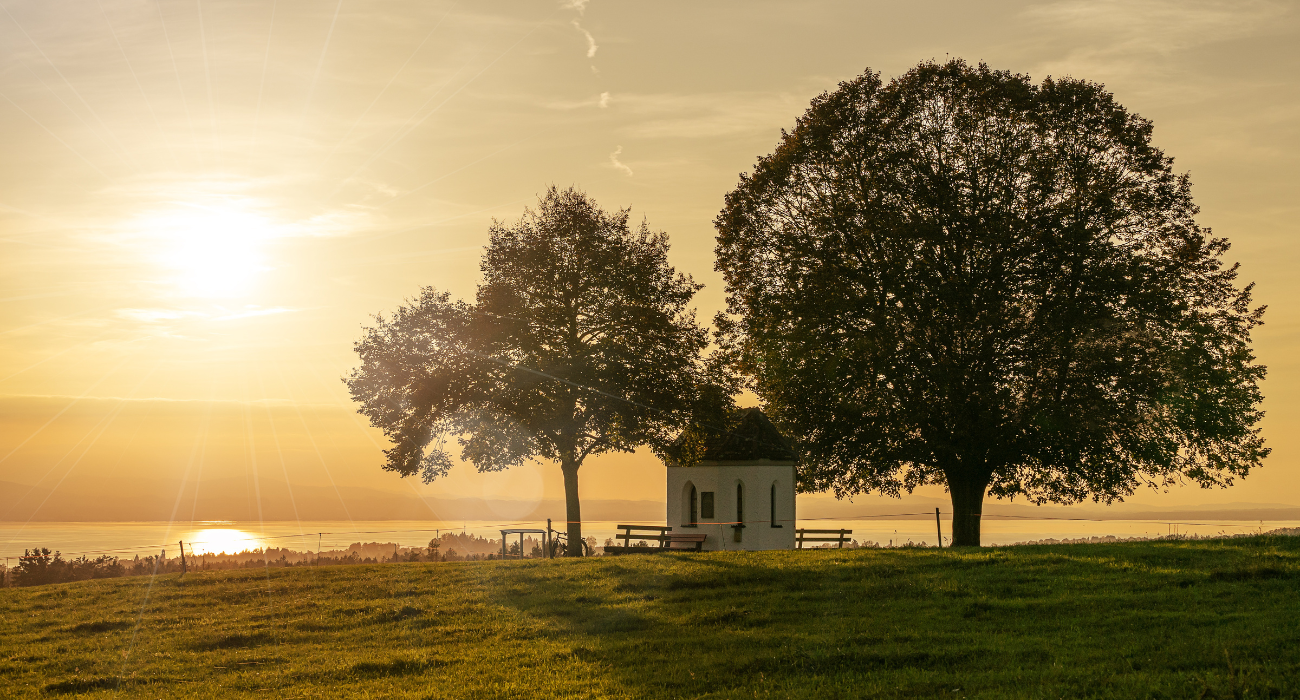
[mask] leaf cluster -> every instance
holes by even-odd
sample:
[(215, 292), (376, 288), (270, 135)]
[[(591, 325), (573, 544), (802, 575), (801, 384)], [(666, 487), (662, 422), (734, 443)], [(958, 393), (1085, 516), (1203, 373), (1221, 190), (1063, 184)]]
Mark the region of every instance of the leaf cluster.
[(463, 457), (482, 471), (496, 471), (539, 457), (575, 469), (588, 455), (631, 450), (644, 443), (663, 449), (690, 418), (707, 375), (700, 356), (709, 338), (688, 304), (701, 286), (667, 264), (668, 236), (642, 225), (630, 228), (627, 209), (607, 213), (581, 191), (552, 188), (516, 223), (495, 222), (481, 265), (483, 280), (473, 305), (428, 288), (388, 319), (379, 316), (355, 347), (363, 362), (345, 381), (363, 413), (393, 441), (385, 467), (405, 475), (419, 473), (426, 482), (445, 474), (453, 462), (445, 442), (455, 435)]
[(1000, 496), (1025, 495), (1037, 502), (1113, 501), (1139, 487), (1189, 479), (1204, 486), (1227, 485), (1268, 455), (1257, 428), (1263, 367), (1256, 364), (1248, 342), (1264, 311), (1251, 305), (1251, 286), (1236, 286), (1237, 267), (1221, 262), (1229, 243), (1197, 225), (1188, 176), (1173, 173), (1171, 160), (1151, 144), (1152, 123), (1128, 112), (1100, 85), (1075, 79), (1031, 79), (955, 60), (945, 64), (924, 63), (887, 84), (870, 71), (820, 98), (729, 196), (718, 219), (717, 267), (726, 277), (729, 307), (716, 321), (727, 357), (748, 376), (776, 422), (800, 440), (808, 458), (800, 476), (803, 490), (898, 493), (926, 483), (967, 484)]

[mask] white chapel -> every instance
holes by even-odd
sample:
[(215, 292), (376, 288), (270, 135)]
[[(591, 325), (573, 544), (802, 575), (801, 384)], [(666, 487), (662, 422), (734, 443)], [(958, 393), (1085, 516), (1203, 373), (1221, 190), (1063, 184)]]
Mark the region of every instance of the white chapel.
[(706, 443), (703, 459), (689, 466), (667, 464), (667, 525), (673, 527), (673, 534), (704, 534), (703, 551), (795, 549), (795, 453), (789, 442), (758, 408), (743, 409), (737, 426), (729, 432)]

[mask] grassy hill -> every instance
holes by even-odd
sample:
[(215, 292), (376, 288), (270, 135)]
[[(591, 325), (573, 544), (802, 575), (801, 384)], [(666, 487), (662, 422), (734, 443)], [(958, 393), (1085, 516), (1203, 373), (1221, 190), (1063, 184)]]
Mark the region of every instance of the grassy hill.
[(648, 698), (825, 698), (840, 697), (1193, 698), (1300, 697), (1300, 537), (1259, 537), (1246, 539), (935, 551), (928, 549), (693, 554), (611, 557), (583, 560), (388, 565), (283, 569), (142, 577), (0, 591), (0, 689), (5, 697), (99, 696), (125, 697), (516, 698), (587, 697)]

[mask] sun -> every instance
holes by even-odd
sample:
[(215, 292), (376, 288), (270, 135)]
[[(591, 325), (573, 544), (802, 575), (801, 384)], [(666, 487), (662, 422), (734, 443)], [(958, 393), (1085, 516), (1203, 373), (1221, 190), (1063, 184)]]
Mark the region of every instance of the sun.
[(262, 539), (245, 531), (231, 528), (210, 528), (193, 532), (188, 536), (192, 539), (186, 541), (186, 546), (194, 555), (213, 554), (233, 554), (244, 551), (257, 550), (262, 548), (266, 545)]
[(264, 248), (279, 235), (276, 227), (260, 214), (234, 204), (216, 205), (181, 204), (170, 209), (150, 214), (138, 220), (136, 228), (147, 240), (155, 262), (174, 291), (184, 296), (212, 299), (239, 298), (251, 295), (261, 275), (270, 270)]

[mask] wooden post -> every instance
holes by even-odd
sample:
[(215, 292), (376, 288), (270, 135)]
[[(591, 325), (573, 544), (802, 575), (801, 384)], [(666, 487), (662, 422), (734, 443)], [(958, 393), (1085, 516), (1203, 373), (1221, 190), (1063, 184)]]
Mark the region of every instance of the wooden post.
[(180, 549), (181, 562), (182, 572), (181, 571), (182, 577), (187, 571), (187, 566), (185, 557), (183, 540), (178, 542)]
[(553, 551), (551, 543), (552, 539), (552, 522), (549, 517), (547, 520), (547, 530), (545, 546), (545, 551), (544, 553), (547, 558), (553, 558)]
[(501, 531), (501, 546), (502, 544), (501, 558), (504, 560), (506, 557), (506, 535), (505, 531)]
[(937, 546), (942, 549), (942, 534), (940, 518), (940, 512), (937, 506), (935, 510), (936, 520), (936, 526), (937, 530), (938, 542)]
[(321, 551), (321, 540), (324, 534), (318, 532), (318, 545), (316, 565), (319, 566), (320, 555)]

